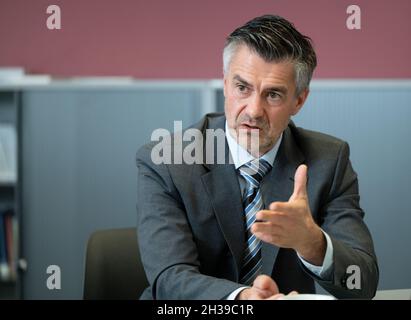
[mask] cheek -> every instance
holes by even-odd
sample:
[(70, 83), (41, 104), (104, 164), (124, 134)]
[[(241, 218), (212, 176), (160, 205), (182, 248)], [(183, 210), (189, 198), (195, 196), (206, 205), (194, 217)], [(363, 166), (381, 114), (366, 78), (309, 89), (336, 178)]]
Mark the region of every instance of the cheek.
[(269, 112), (268, 116), (270, 124), (270, 128), (276, 130), (285, 128), (288, 124), (291, 114), (289, 109), (285, 107), (284, 107), (273, 109)]
[(241, 105), (234, 95), (230, 94), (228, 94), (225, 98), (225, 111), (227, 119), (230, 120), (235, 121), (241, 111)]

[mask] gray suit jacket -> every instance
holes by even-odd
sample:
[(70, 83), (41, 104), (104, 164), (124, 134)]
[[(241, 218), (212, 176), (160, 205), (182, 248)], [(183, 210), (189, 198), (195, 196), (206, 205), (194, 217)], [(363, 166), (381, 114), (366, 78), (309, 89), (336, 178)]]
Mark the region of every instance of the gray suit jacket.
[[(137, 153), (138, 181), (138, 237), (142, 260), (150, 285), (141, 297), (151, 299), (223, 299), (242, 285), (238, 283), (245, 243), (244, 219), (239, 185), (234, 164), (154, 164), (151, 159), (151, 150), (156, 143), (151, 143), (142, 147)], [(358, 180), (349, 160), (349, 148), (347, 143), (330, 136), (296, 127), (291, 121), (286, 130), (272, 169), (262, 181), (261, 188), (265, 208), (273, 201), (287, 201), (293, 191), (293, 181), (296, 168), (304, 162), (308, 167), (308, 181), (307, 186), (310, 208), (315, 221), (331, 238), (334, 251), (333, 257), (334, 269), (329, 282), (319, 279), (303, 266), (293, 250), (280, 248), (264, 242), (262, 248), (263, 273), (272, 276), (283, 293), (294, 289), (302, 293), (315, 292), (314, 280), (337, 298), (371, 298), (375, 295), (378, 279), (378, 269), (371, 236), (363, 220), (363, 212), (359, 205)], [(205, 133), (205, 129), (224, 129), (225, 119), (224, 114), (209, 114), (193, 127)], [(361, 271), (361, 289), (347, 289), (347, 280), (350, 276), (346, 269), (351, 265), (358, 265)], [(226, 142), (226, 159), (230, 156)]]

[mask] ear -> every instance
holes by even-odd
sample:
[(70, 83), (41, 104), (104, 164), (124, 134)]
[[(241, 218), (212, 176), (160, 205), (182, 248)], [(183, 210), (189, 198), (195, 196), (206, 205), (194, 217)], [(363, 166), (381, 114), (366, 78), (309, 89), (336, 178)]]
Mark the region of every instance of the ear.
[(307, 88), (308, 89), (304, 89), (296, 99), (296, 104), (293, 108), (292, 114), (293, 116), (297, 114), (301, 109), (305, 102), (307, 98), (309, 93), (309, 89)]

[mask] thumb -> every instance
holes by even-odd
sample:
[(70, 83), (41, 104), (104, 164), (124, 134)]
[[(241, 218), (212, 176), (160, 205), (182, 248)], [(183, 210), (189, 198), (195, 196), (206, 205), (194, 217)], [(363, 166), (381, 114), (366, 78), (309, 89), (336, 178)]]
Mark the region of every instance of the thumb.
[(260, 275), (254, 280), (253, 285), (253, 287), (259, 290), (261, 290), (266, 292), (269, 294), (266, 296), (270, 296), (279, 293), (279, 289), (277, 285), (274, 280), (270, 277), (266, 275)]
[(298, 167), (295, 173), (294, 182), (294, 190), (292, 195), (289, 200), (291, 201), (301, 197), (307, 197), (307, 192), (306, 188), (307, 182), (307, 170), (308, 170), (307, 166), (303, 164)]

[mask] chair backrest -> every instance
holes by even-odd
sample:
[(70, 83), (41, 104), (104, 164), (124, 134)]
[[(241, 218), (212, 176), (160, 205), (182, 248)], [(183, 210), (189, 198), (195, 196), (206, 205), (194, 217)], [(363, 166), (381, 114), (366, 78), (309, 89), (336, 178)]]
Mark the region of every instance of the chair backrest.
[(88, 242), (86, 256), (84, 286), (83, 299), (121, 299), (125, 300), (138, 299), (146, 287), (148, 287), (148, 282), (141, 261), (138, 246), (136, 228), (127, 228), (123, 229), (114, 229), (97, 231), (92, 234)]

